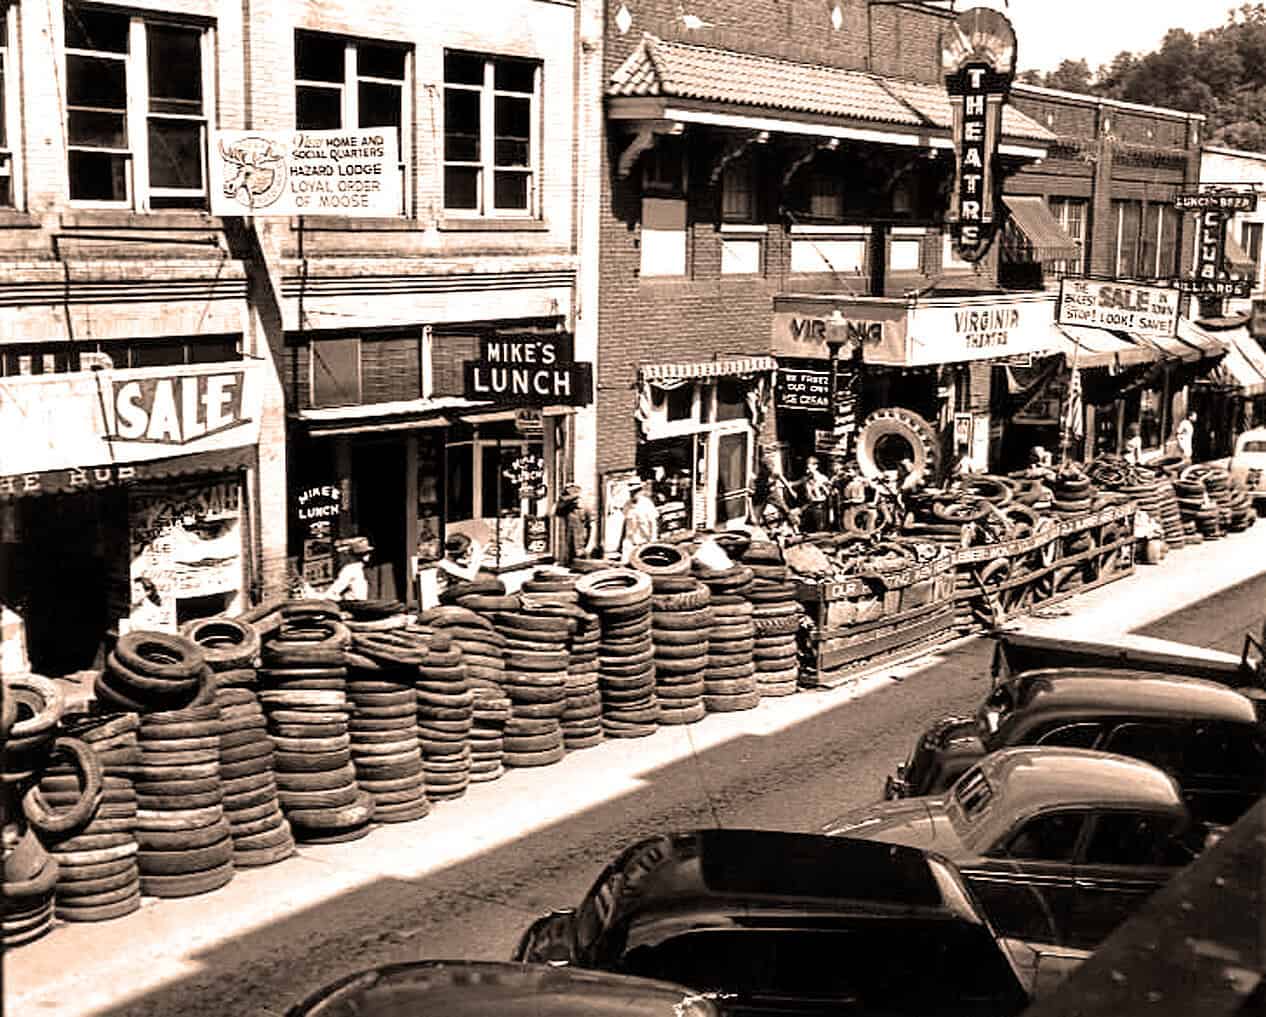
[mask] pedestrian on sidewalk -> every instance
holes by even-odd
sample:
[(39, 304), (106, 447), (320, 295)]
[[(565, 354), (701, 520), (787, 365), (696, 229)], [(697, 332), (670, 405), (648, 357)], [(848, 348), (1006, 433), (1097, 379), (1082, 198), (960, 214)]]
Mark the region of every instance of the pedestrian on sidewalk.
[(555, 513), (562, 523), (563, 537), (558, 559), (559, 565), (570, 566), (577, 558), (590, 558), (595, 544), (596, 531), (593, 513), (580, 504), (581, 487), (571, 482), (563, 488)]
[(651, 497), (646, 493), (646, 485), (642, 479), (635, 477), (628, 482), (628, 489), (630, 497), (624, 509), (624, 530), (621, 545), (621, 561), (627, 563), (633, 551), (637, 548), (658, 539), (658, 509)]
[(1128, 428), (1124, 456), (1127, 462), (1136, 465), (1140, 465), (1142, 461), (1142, 451), (1143, 447), (1141, 433), (1141, 426), (1137, 423), (1131, 423)]
[(369, 599), (369, 587), (366, 568), (372, 556), (373, 546), (366, 537), (358, 536), (350, 539), (347, 544), (345, 550), (349, 558), (341, 568), (334, 582), (325, 592), (324, 596), (331, 599), (364, 600)]
[(1178, 425), (1175, 436), (1179, 451), (1186, 462), (1192, 462), (1194, 449), (1194, 430), (1197, 414), (1193, 409)]

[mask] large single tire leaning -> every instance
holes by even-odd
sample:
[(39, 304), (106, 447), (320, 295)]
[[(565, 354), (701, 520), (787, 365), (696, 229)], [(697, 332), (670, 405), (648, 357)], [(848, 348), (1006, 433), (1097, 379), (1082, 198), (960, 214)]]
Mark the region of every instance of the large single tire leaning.
[(889, 407), (874, 411), (866, 419), (859, 434), (856, 457), (859, 467), (865, 476), (875, 478), (884, 472), (876, 457), (877, 448), (883, 439), (894, 436), (903, 439), (910, 445), (914, 468), (929, 477), (939, 468), (940, 451), (939, 442), (935, 429), (919, 414), (901, 407)]

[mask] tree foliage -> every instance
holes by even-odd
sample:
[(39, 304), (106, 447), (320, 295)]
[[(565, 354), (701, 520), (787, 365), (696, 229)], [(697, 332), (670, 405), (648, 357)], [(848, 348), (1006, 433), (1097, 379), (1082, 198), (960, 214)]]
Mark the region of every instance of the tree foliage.
[(1020, 80), (1049, 87), (1204, 114), (1208, 119), (1207, 137), (1213, 142), (1253, 151), (1266, 151), (1266, 3), (1256, 2), (1229, 9), (1225, 24), (1195, 35), (1181, 29), (1170, 29), (1157, 50), (1140, 54), (1124, 51), (1092, 74), (1085, 60), (1064, 60), (1056, 70), (1044, 74), (1028, 70), (1019, 75)]

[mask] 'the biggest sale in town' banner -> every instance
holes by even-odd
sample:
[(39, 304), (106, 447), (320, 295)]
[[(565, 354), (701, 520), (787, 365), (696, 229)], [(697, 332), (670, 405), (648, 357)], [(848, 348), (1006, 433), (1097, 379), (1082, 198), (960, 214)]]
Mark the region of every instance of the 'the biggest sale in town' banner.
[(214, 134), (212, 153), (212, 214), (224, 216), (286, 216), (327, 215), (389, 217), (401, 214), (402, 185), (395, 128), (386, 127), (343, 131), (221, 131)]

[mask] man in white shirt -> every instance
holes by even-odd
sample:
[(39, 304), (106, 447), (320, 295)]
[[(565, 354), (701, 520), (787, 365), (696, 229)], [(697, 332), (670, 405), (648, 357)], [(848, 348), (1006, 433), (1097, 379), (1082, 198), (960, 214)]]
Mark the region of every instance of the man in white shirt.
[(350, 559), (343, 565), (333, 585), (326, 591), (325, 596), (334, 599), (359, 600), (367, 600), (369, 596), (369, 587), (365, 570), (373, 551), (373, 546), (367, 538), (360, 536), (351, 539), (345, 547)]
[(1196, 411), (1190, 411), (1177, 427), (1175, 436), (1180, 451), (1184, 459), (1189, 462), (1193, 459), (1194, 445), (1194, 426), (1197, 419)]
[(646, 493), (642, 479), (634, 478), (628, 484), (630, 498), (624, 510), (624, 531), (621, 549), (621, 559), (626, 562), (634, 549), (658, 539), (658, 510), (654, 502)]

